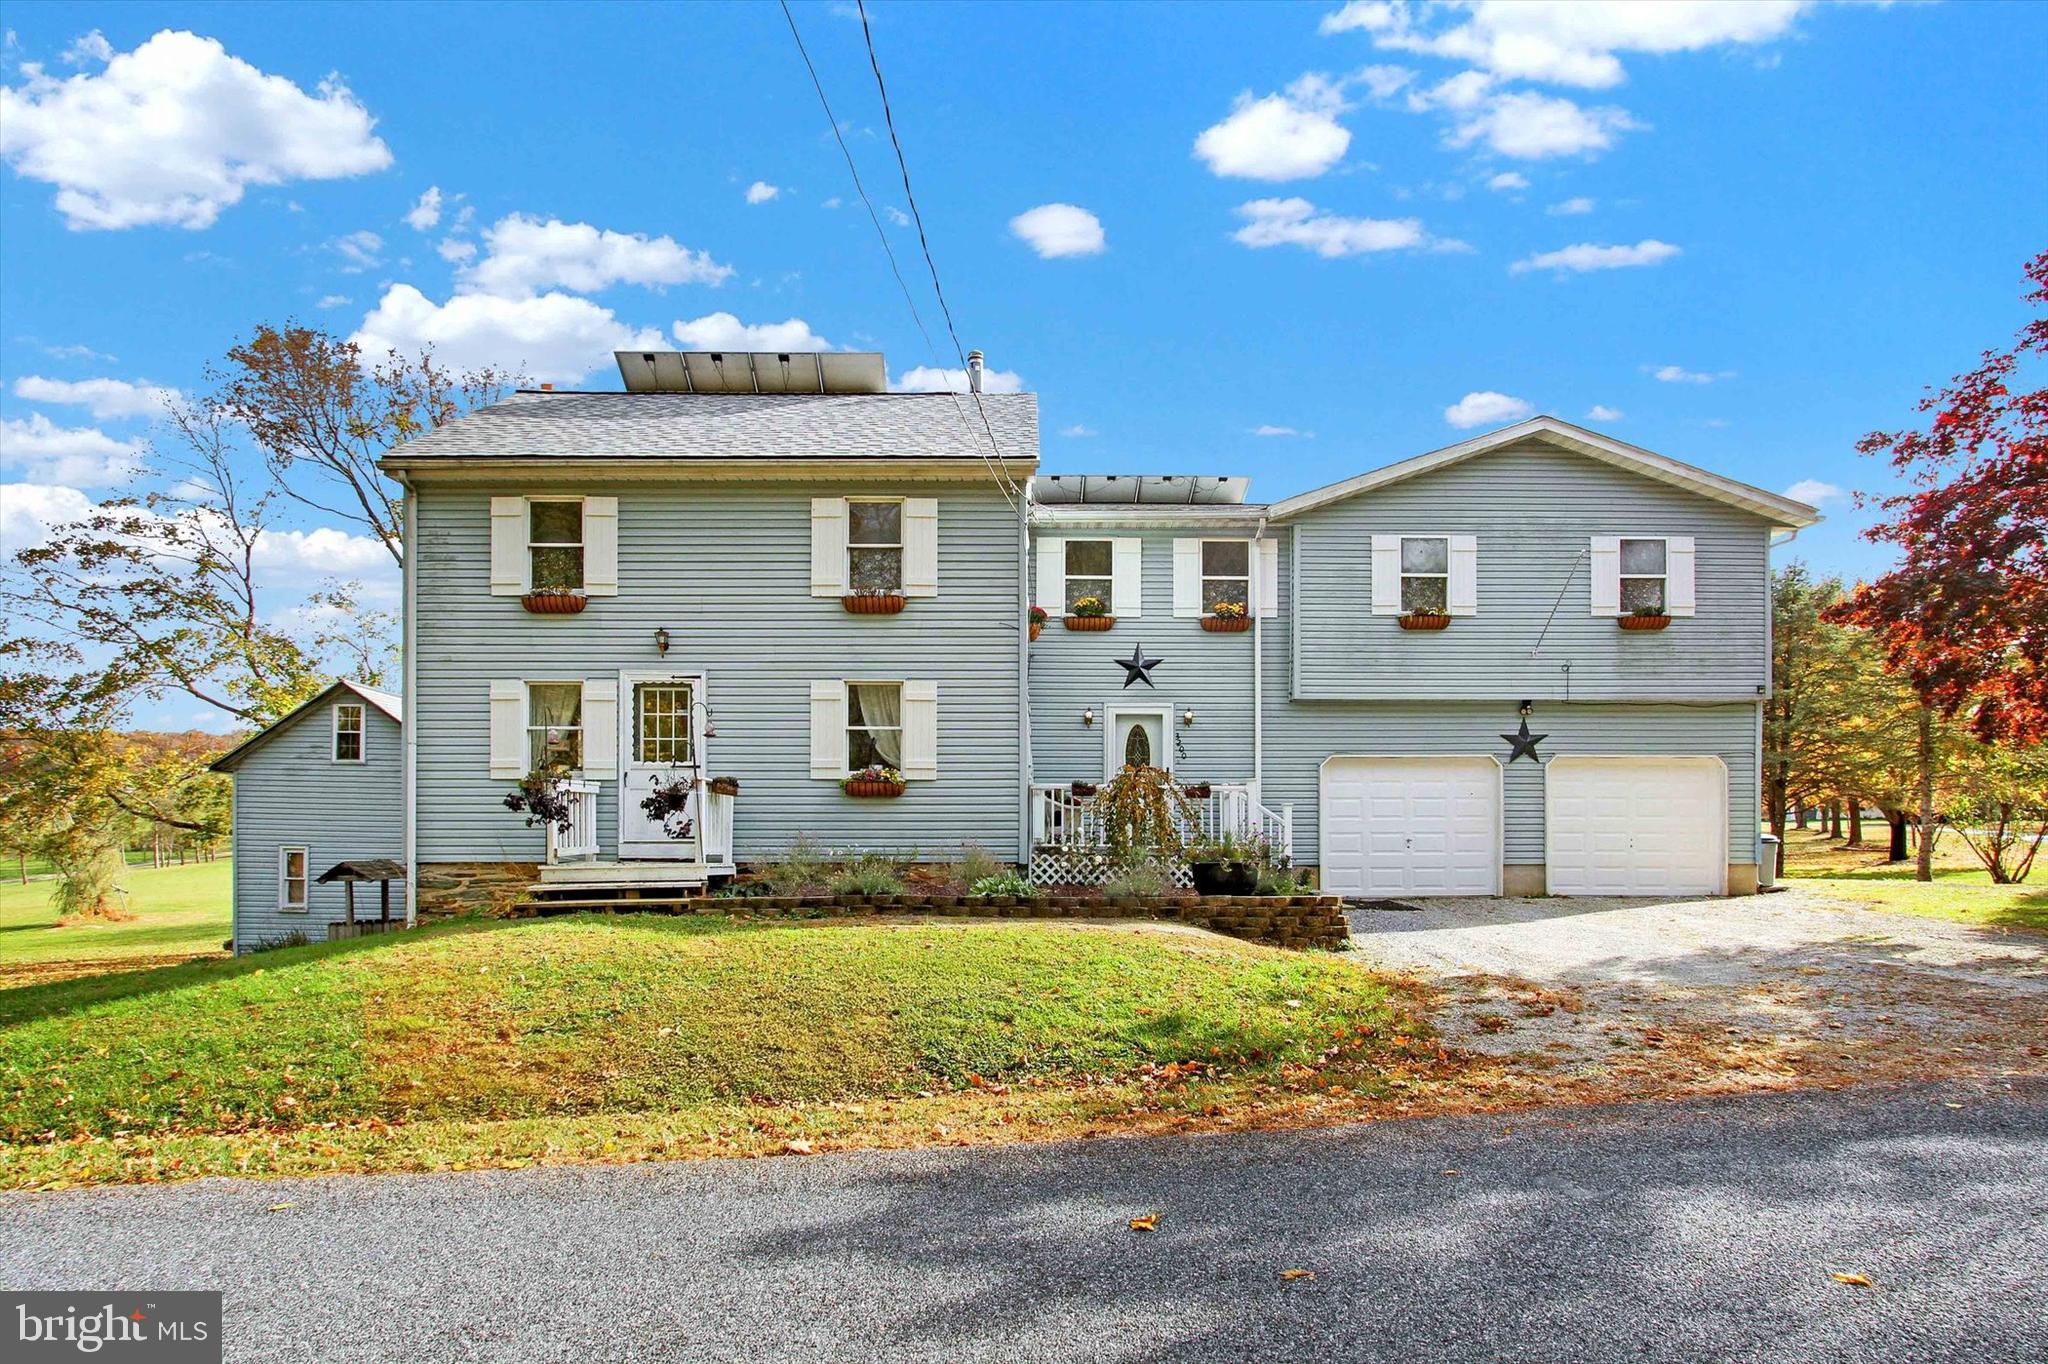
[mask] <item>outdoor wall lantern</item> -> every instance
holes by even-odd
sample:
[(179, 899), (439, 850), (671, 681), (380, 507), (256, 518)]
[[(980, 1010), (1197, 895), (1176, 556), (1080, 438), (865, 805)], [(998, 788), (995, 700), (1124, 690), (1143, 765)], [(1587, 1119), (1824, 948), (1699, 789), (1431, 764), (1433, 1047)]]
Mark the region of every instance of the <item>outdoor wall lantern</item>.
[(1185, 727), (1191, 727), (1195, 722), (1195, 712), (1192, 708), (1188, 708), (1182, 713), (1181, 722)]
[(670, 644), (670, 634), (665, 628), (657, 628), (654, 635), (655, 645), (659, 654), (665, 656), (669, 650)]
[(1081, 720), (1084, 727), (1091, 727), (1094, 725), (1096, 718), (1095, 712), (1091, 709), (1085, 709), (1082, 713)]

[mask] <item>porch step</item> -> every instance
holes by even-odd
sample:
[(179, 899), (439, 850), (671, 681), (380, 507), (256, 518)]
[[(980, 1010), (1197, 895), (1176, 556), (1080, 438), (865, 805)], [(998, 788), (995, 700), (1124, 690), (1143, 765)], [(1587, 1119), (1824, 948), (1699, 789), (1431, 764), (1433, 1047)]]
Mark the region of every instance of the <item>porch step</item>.
[(549, 898), (532, 900), (526, 908), (540, 917), (590, 912), (686, 914), (693, 907), (696, 896), (644, 896), (609, 898)]
[(599, 861), (550, 863), (540, 866), (538, 884), (544, 886), (595, 886), (618, 887), (640, 885), (701, 885), (713, 875), (731, 875), (733, 868), (729, 865), (690, 861), (634, 862)]

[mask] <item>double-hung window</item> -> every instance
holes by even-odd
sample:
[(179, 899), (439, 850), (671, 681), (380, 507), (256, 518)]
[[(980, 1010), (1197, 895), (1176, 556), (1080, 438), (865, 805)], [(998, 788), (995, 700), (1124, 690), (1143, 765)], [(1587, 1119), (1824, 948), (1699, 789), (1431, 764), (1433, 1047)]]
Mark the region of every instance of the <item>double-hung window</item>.
[(1448, 537), (1402, 537), (1400, 547), (1401, 611), (1405, 614), (1443, 615), (1448, 613), (1450, 561), (1450, 548)]
[(903, 503), (899, 500), (872, 500), (850, 499), (847, 504), (848, 588), (855, 595), (891, 595), (903, 592)]
[(1622, 538), (1619, 544), (1619, 610), (1624, 616), (1643, 611), (1664, 614), (1667, 606), (1668, 545), (1663, 538)]
[(279, 910), (302, 913), (308, 908), (310, 883), (308, 848), (301, 846), (287, 846), (279, 848)]
[(1076, 604), (1084, 599), (1093, 599), (1102, 603), (1102, 614), (1113, 614), (1113, 546), (1110, 540), (1070, 540), (1065, 541), (1063, 605), (1066, 614), (1075, 614)]
[(365, 758), (365, 709), (361, 703), (340, 703), (333, 708), (332, 760), (336, 762), (362, 762)]
[(530, 770), (569, 771), (580, 769), (583, 763), (582, 684), (577, 682), (534, 682), (527, 685), (527, 727)]
[(903, 761), (902, 683), (854, 682), (847, 685), (847, 752), (850, 771), (857, 772), (873, 765), (901, 770)]
[(585, 587), (583, 503), (577, 499), (557, 500), (532, 499), (528, 503), (528, 548), (531, 589), (537, 591), (549, 589), (579, 591)]
[(1214, 615), (1220, 605), (1231, 604), (1248, 611), (1250, 602), (1250, 542), (1241, 540), (1209, 540), (1202, 544), (1202, 607), (1205, 614)]

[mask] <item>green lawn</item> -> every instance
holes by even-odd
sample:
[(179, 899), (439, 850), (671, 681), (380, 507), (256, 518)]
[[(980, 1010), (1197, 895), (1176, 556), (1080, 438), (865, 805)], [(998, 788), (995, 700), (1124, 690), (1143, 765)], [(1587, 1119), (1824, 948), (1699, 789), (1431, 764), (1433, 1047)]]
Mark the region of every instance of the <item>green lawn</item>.
[(1866, 845), (1852, 849), (1815, 831), (1786, 831), (1786, 876), (1804, 886), (1853, 903), (1980, 926), (2048, 933), (2048, 855), (2028, 882), (2015, 886), (1996, 886), (1959, 836), (1949, 831), (1938, 840), (1933, 882), (1914, 881), (1914, 863), (1885, 863), (1885, 825), (1865, 824)]
[(220, 954), (231, 929), (231, 862), (224, 860), (159, 869), (131, 868), (120, 877), (133, 918), (117, 922), (77, 921), (61, 925), (49, 903), (55, 880), (0, 884), (0, 984), (53, 970), (134, 964), (136, 960)]
[(1403, 992), (1355, 964), (1177, 929), (956, 923), (812, 926), (705, 918), (588, 918), (455, 924), (386, 937), (0, 990), (0, 1186), (209, 1173), (444, 1167), (631, 1152), (685, 1154), (754, 1149), (793, 1138), (857, 1145), (931, 1139), (950, 1124), (1072, 1127), (1165, 1094), (1181, 1110), (1301, 1088), (1384, 1094), (1385, 1067), (1435, 1058)]
[[(0, 863), (0, 877), (12, 876), (17, 884), (24, 873), (32, 879), (52, 875), (53, 869), (47, 858), (32, 856), (25, 859), (17, 859)], [(123, 861), (130, 867), (148, 867), (152, 861), (152, 850), (145, 848), (123, 849)]]

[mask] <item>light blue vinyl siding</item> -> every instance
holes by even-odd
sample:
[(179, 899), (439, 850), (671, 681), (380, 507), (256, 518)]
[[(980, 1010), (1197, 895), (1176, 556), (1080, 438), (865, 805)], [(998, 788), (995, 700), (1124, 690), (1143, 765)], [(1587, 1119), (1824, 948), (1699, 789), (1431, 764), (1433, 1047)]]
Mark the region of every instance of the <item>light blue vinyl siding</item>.
[[(552, 483), (537, 480), (486, 485), (425, 483), (417, 490), (417, 672), (411, 713), (418, 728), (418, 856), (422, 862), (539, 860), (544, 836), (501, 805), (512, 784), (489, 775), (488, 696), (492, 680), (616, 679), (622, 670), (703, 673), (717, 734), (706, 742), (707, 774), (736, 776), (735, 856), (742, 861), (779, 854), (800, 831), (832, 847), (885, 849), (945, 859), (971, 838), (1006, 856), (1020, 837), (1019, 519), (991, 483), (922, 484), (666, 481)], [(619, 594), (593, 598), (579, 616), (537, 616), (489, 590), (489, 497), (551, 493), (618, 497)], [(861, 801), (810, 775), (809, 683), (827, 678), (936, 680), (938, 687), (938, 780), (914, 782), (901, 800)], [(900, 616), (851, 616), (836, 599), (810, 595), (810, 501), (835, 496), (936, 496), (939, 504), (939, 594), (912, 600)], [(600, 844), (606, 857), (616, 855), (617, 783), (606, 779), (600, 799)], [(666, 657), (655, 648), (658, 627), (671, 637)]]
[[(1203, 631), (1198, 619), (1173, 617), (1173, 539), (1201, 535), (1200, 530), (1059, 529), (1045, 533), (1066, 538), (1142, 538), (1143, 617), (1132, 620), (1120, 610), (1117, 626), (1105, 633), (1066, 631), (1058, 613), (1061, 584), (1035, 585), (1034, 600), (1054, 613), (1031, 650), (1033, 781), (1042, 784), (1100, 780), (1104, 777), (1106, 716), (1109, 707), (1171, 707), (1171, 732), (1185, 752), (1175, 754), (1174, 772), (1185, 779), (1238, 783), (1252, 778), (1252, 633), (1214, 634)], [(1142, 644), (1147, 655), (1163, 660), (1152, 673), (1156, 686), (1123, 686), (1124, 670), (1116, 665)], [(1193, 708), (1196, 723), (1183, 726), (1179, 717)], [(1084, 726), (1083, 710), (1093, 710), (1097, 723)], [(1209, 532), (1206, 539), (1249, 538)]]
[[(1768, 679), (1768, 524), (1763, 518), (1576, 453), (1532, 443), (1480, 456), (1312, 510), (1291, 523), (1300, 540), (1294, 694), (1305, 699), (1484, 699), (1662, 700), (1751, 698)], [(1371, 614), (1373, 534), (1471, 534), (1477, 538), (1478, 614), (1457, 619), (1443, 633), (1403, 632), (1392, 617)], [(1590, 537), (1688, 535), (1695, 539), (1697, 613), (1658, 633), (1622, 633), (1610, 617), (1591, 617)]]
[[(312, 884), (306, 913), (279, 910), (279, 848), (306, 846), (310, 881), (339, 861), (376, 857), (404, 861), (402, 732), (398, 722), (366, 703), (365, 759), (362, 763), (332, 762), (332, 706), (320, 705), (290, 721), (244, 759), (233, 775), (234, 941), (238, 953), (298, 930), (314, 941), (325, 941), (326, 925), (344, 918), (344, 886)], [(358, 917), (378, 916), (378, 885), (366, 882), (356, 887)], [(391, 886), (393, 917), (403, 917), (406, 900), (402, 881)]]

